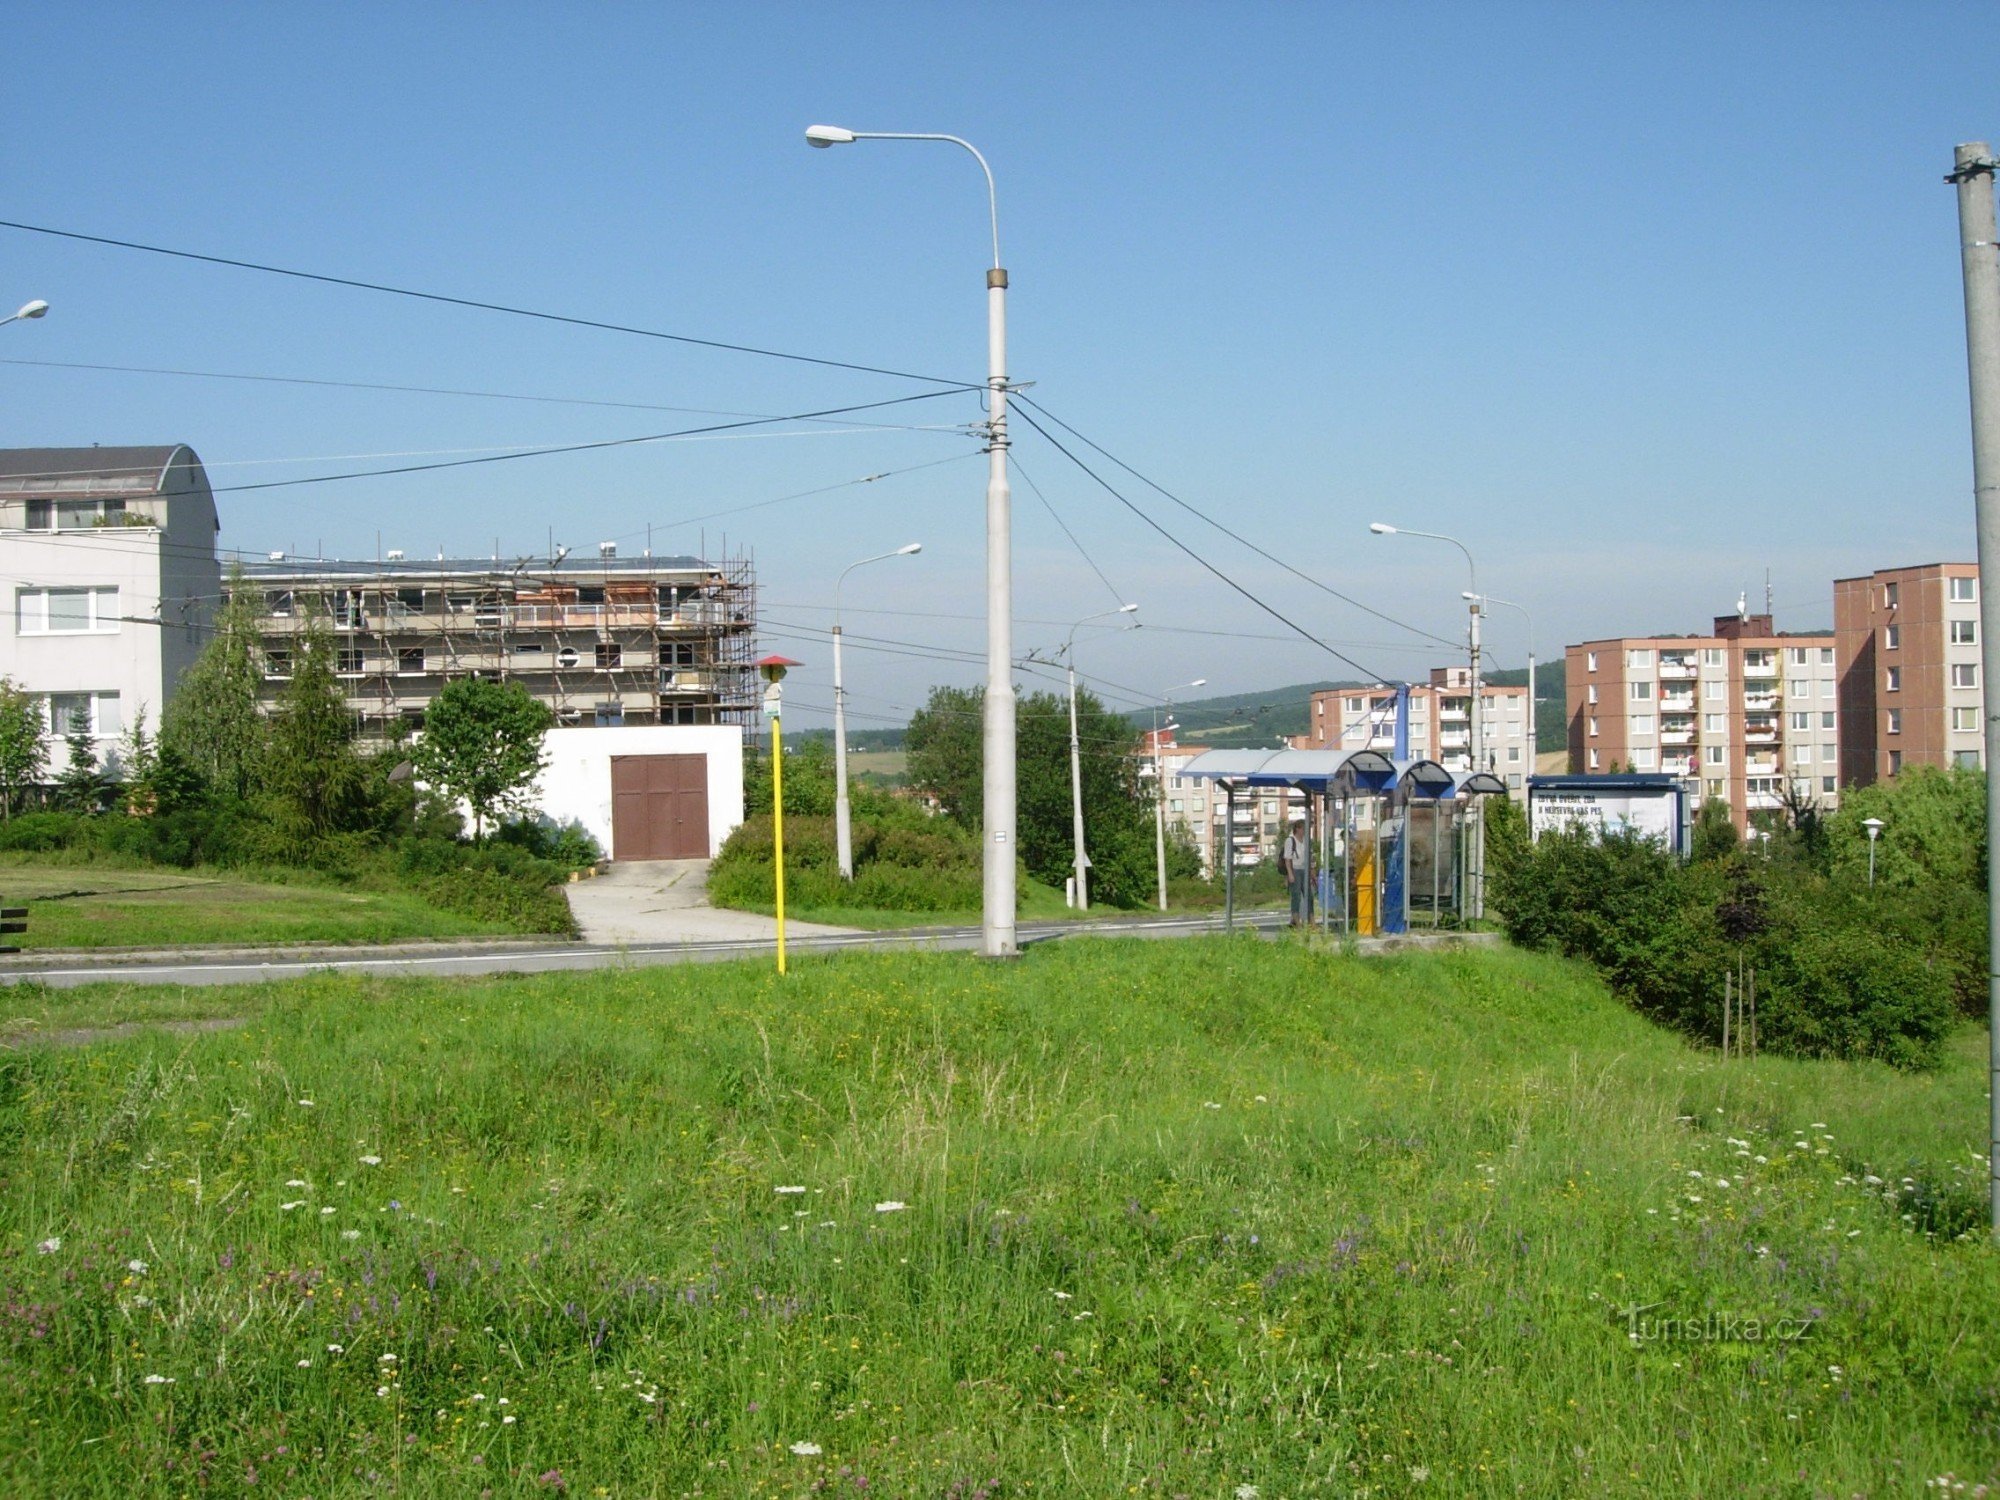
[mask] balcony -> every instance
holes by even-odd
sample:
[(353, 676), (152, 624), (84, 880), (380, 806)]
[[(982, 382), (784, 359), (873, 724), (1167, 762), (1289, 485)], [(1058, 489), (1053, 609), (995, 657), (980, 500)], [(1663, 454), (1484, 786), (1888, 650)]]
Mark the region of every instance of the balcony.
[(1691, 745), (1695, 738), (1695, 729), (1691, 723), (1663, 724), (1659, 737), (1662, 745)]
[(1678, 691), (1663, 691), (1659, 698), (1659, 707), (1665, 711), (1692, 711), (1695, 707), (1695, 697), (1692, 690)]
[(1663, 679), (1693, 679), (1697, 674), (1696, 662), (1692, 656), (1682, 657), (1669, 656), (1663, 653), (1659, 665), (1659, 676)]
[(1743, 700), (1743, 706), (1747, 712), (1775, 712), (1779, 706), (1779, 698), (1775, 692), (1753, 691), (1746, 691)]
[(1695, 774), (1695, 761), (1693, 756), (1691, 754), (1682, 756), (1663, 756), (1660, 765), (1661, 771), (1668, 774), (1683, 776), (1691, 776)]
[(1778, 674), (1778, 662), (1774, 653), (1751, 653), (1745, 653), (1743, 660), (1743, 675), (1747, 678), (1775, 678)]
[(1746, 758), (1744, 769), (1745, 774), (1751, 776), (1775, 776), (1779, 770), (1779, 761), (1777, 755), (1761, 756), (1752, 754)]
[(1443, 750), (1453, 750), (1470, 751), (1470, 735), (1468, 730), (1451, 730), (1441, 729), (1438, 738), (1439, 747)]

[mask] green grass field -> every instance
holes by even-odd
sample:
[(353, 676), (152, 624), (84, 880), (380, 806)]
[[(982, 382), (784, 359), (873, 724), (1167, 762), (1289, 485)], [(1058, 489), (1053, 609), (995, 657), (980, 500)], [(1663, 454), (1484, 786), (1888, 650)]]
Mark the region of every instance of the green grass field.
[(348, 944), (505, 934), (505, 927), (436, 908), (416, 896), (400, 892), (350, 890), (328, 885), (260, 882), (211, 871), (124, 870), (97, 864), (38, 863), (15, 855), (0, 861), (0, 904), (28, 906), (28, 932), (12, 941), (24, 951), (186, 945)]
[[(2000, 1468), (2000, 1258), (1984, 1238), (1984, 1035), (1967, 1031), (1937, 1074), (1789, 1061), (1726, 1064), (1647, 1027), (1573, 964), (1471, 949), (1373, 960), (1251, 939), (1129, 943), (1079, 938), (995, 966), (960, 954), (802, 959), (784, 980), (763, 965), (699, 966), (463, 983), (318, 980), (199, 997), (242, 1029), (0, 1053), (0, 1493), (27, 1495), (691, 1495), (1094, 1496), (1908, 1494), (1941, 1475), (1991, 1482)], [(111, 989), (10, 997), (41, 1027), (189, 1013), (185, 994)]]

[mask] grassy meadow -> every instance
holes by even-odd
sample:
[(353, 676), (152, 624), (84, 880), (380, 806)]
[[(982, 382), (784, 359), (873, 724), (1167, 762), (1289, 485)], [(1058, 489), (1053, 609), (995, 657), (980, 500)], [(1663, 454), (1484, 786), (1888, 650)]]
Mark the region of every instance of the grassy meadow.
[(1935, 1074), (1787, 1060), (1724, 1063), (1648, 1027), (1575, 964), (1513, 952), (1454, 950), (1372, 959), (1249, 938), (1137, 943), (1073, 938), (997, 966), (960, 954), (800, 959), (787, 979), (748, 963), (458, 982), (318, 979), (252, 990), (11, 992), (9, 1011), (43, 1029), (110, 1019), (242, 1015), (240, 1029), (0, 1052), (0, 1491), (9, 1495), (790, 1496), (1820, 1495), (1924, 1493), (1927, 1481), (2000, 1478), (2000, 1257), (1984, 1238), (1985, 1036), (1966, 1031)]
[(20, 855), (0, 859), (0, 905), (26, 905), (28, 932), (7, 940), (26, 951), (188, 945), (252, 945), (373, 943), (507, 934), (511, 928), (440, 908), (412, 891), (348, 889), (328, 884), (259, 881), (224, 872), (118, 868), (96, 863), (36, 862)]

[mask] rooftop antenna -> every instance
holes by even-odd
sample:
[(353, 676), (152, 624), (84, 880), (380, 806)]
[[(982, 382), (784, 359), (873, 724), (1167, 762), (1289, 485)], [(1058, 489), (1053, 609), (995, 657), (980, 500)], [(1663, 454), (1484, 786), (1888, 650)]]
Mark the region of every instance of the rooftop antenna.
[(1737, 605), (1739, 620), (1747, 623), (1748, 617), (1747, 594), (1747, 585), (1739, 594)]
[(1773, 614), (1773, 598), (1770, 567), (1765, 568), (1765, 611), (1767, 615)]

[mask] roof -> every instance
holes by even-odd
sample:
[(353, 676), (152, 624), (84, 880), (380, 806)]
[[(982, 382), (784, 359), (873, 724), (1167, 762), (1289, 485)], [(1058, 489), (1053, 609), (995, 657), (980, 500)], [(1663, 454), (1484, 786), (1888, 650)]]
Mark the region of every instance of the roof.
[(0, 450), (0, 496), (128, 496), (161, 494), (168, 474), (181, 454), (199, 472), (200, 461), (186, 444), (73, 448), (32, 448)]
[(568, 555), (556, 561), (539, 558), (423, 558), (376, 561), (289, 556), (241, 561), (245, 575), (255, 579), (388, 578), (492, 577), (519, 574), (528, 579), (547, 579), (562, 576), (581, 579), (622, 573), (645, 577), (663, 573), (722, 572), (722, 567), (691, 556), (613, 557)]

